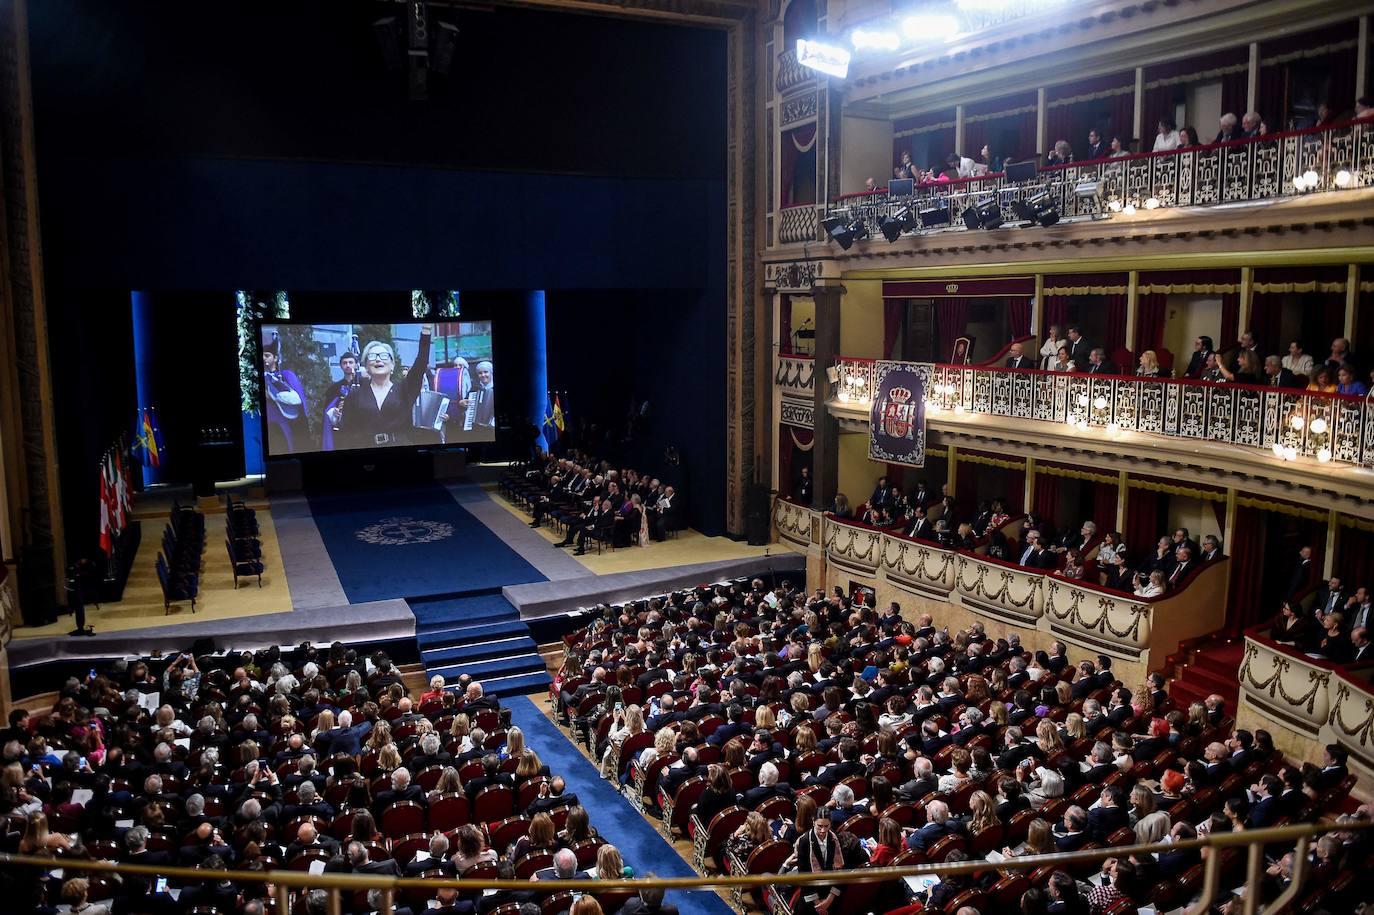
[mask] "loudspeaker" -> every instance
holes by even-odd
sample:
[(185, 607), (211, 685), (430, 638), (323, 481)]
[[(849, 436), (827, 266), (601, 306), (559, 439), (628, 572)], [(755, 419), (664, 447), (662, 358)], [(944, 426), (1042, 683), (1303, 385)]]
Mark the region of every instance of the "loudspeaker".
[(749, 486), (746, 492), (746, 532), (749, 545), (765, 545), (769, 543), (770, 537), (769, 509), (770, 505), (770, 493), (767, 486), (755, 483)]
[(433, 475), (435, 480), (445, 480), (461, 478), (466, 475), (466, 452), (462, 450), (444, 450), (432, 452), (433, 464)]
[(296, 492), (302, 490), (302, 463), (298, 460), (277, 460), (267, 462), (265, 487), (268, 494), (282, 494)]

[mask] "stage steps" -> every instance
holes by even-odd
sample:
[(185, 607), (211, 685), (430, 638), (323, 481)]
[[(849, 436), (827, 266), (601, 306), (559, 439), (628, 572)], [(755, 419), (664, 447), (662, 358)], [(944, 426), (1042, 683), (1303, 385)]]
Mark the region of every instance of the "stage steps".
[(451, 683), (464, 673), (479, 679), (487, 692), (500, 696), (530, 693), (546, 687), (550, 682), (545, 662), (525, 623), (520, 620), (518, 611), (498, 591), (407, 599), (416, 620), (417, 640), (428, 676), (442, 675)]
[(1225, 697), (1227, 716), (1234, 716), (1239, 694), (1238, 672), (1243, 656), (1243, 641), (1222, 639), (1203, 643), (1191, 649), (1175, 667), (1169, 690), (1174, 706), (1185, 711), (1192, 702), (1199, 701), (1214, 693)]

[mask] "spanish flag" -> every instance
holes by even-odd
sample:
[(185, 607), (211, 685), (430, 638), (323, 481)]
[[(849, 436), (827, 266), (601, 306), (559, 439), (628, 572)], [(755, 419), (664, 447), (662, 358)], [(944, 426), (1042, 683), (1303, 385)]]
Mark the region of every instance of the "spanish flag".
[(142, 415), (142, 436), (144, 448), (145, 461), (150, 467), (160, 467), (161, 434), (150, 409), (144, 408)]
[(552, 416), (553, 424), (557, 429), (561, 437), (565, 430), (565, 420), (559, 396), (555, 393), (553, 400), (553, 407)]

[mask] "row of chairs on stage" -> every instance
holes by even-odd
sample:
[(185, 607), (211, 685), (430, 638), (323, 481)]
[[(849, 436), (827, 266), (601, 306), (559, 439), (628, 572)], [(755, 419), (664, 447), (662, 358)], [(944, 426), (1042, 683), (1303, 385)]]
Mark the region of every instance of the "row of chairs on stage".
[(170, 613), (171, 603), (190, 600), (193, 614), (199, 591), (199, 585), (205, 541), (205, 516), (194, 509), (174, 501), (170, 519), (164, 530), (161, 548), (156, 557), (156, 569), (164, 599), (164, 613)]
[(234, 587), (237, 591), (239, 579), (256, 576), (258, 585), (261, 589), (264, 566), (260, 536), (260, 530), (255, 511), (242, 502), (236, 502), (230, 496), (226, 516), (226, 548), (234, 578)]

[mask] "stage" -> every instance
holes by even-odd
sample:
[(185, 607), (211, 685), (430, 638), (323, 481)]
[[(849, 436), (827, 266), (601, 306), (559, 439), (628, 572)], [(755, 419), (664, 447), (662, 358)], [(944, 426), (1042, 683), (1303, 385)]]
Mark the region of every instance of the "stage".
[(141, 500), (136, 520), (144, 526), (144, 539), (122, 601), (87, 607), (87, 620), (96, 630), (95, 637), (69, 638), (70, 615), (44, 627), (17, 628), (8, 649), (19, 695), (60, 670), (70, 674), (91, 660), (184, 649), (197, 640), (211, 640), (217, 647), (241, 649), (335, 640), (381, 646), (401, 663), (421, 661), (430, 673), (473, 674), (505, 694), (538, 690), (548, 679), (535, 637), (580, 608), (736, 577), (798, 571), (794, 554), (684, 530), (668, 541), (578, 557), (551, 545), (556, 538), (548, 529), (530, 529), (527, 517), (486, 487), (472, 482), (450, 482), (359, 493), (329, 492), (268, 497), (252, 489), (235, 493), (258, 511), (266, 568), (261, 585), (242, 578), (236, 592), (222, 540), (223, 500), (202, 499), (208, 529), (200, 596), (193, 614), (189, 603), (174, 603), (166, 614), (153, 565), (171, 497), (154, 492)]

